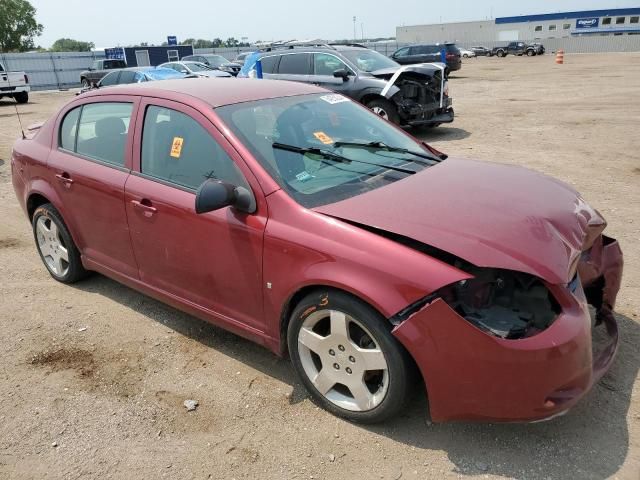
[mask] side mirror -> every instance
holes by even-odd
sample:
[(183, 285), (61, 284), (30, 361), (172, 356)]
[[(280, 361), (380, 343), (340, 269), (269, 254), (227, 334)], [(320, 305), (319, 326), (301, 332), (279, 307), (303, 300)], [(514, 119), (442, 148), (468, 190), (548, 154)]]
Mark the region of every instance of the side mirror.
[(197, 214), (201, 214), (221, 209), (230, 206), (244, 212), (251, 213), (255, 210), (253, 199), (251, 194), (245, 187), (237, 187), (224, 181), (212, 179), (208, 179), (199, 187), (196, 193), (195, 206), (195, 210)]
[(182, 69), (181, 68), (180, 73), (187, 74), (190, 72), (186, 69)]
[(341, 78), (344, 80), (342, 81), (347, 81), (349, 76), (349, 72), (345, 69), (338, 69), (340, 70), (336, 70), (333, 72), (333, 76), (337, 78)]

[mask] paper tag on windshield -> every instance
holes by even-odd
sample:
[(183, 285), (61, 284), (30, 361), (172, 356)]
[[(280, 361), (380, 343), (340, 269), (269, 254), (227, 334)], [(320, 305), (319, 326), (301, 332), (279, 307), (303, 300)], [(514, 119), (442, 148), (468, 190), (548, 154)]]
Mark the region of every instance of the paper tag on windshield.
[(297, 174), (296, 177), (297, 180), (303, 182), (309, 180), (313, 178), (313, 175), (305, 171), (304, 171)]
[(171, 148), (170, 155), (171, 157), (176, 158), (180, 158), (184, 139), (180, 137), (174, 137)]
[(348, 100), (347, 98), (339, 94), (328, 94), (330, 95), (326, 95), (319, 97), (326, 102), (331, 104), (335, 104), (343, 102), (347, 102)]
[(334, 143), (333, 139), (327, 135), (327, 134), (321, 131), (317, 132), (314, 132), (314, 134), (315, 138), (319, 140), (322, 144), (329, 145)]

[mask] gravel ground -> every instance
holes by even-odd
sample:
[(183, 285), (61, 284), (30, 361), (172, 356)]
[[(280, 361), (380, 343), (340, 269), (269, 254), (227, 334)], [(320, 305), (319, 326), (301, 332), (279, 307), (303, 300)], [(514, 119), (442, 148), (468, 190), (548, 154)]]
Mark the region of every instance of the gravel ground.
[[(470, 59), (450, 81), (457, 117), (454, 123), (420, 135), (449, 154), (526, 166), (556, 176), (577, 188), (609, 221), (608, 233), (620, 240), (627, 260), (617, 311), (621, 332), (620, 351), (613, 368), (568, 415), (542, 424), (430, 424), (423, 395), (418, 395), (405, 413), (395, 420), (373, 427), (355, 426), (332, 416), (315, 406), (297, 381), (289, 363), (255, 345), (170, 308), (98, 275), (72, 287), (53, 282), (38, 259), (28, 224), (14, 197), (10, 180), (9, 151), (18, 130), (13, 103), (0, 100), (0, 416), (0, 478), (168, 478), (183, 479), (232, 478), (365, 479), (464, 478), (640, 478), (640, 390), (638, 380), (640, 332), (640, 163), (638, 127), (640, 123), (640, 54), (566, 55), (564, 66), (555, 66), (552, 57)], [(20, 107), (25, 125), (42, 120), (74, 95), (70, 92), (33, 93), (31, 103)], [(187, 412), (184, 400), (197, 400), (197, 409)]]

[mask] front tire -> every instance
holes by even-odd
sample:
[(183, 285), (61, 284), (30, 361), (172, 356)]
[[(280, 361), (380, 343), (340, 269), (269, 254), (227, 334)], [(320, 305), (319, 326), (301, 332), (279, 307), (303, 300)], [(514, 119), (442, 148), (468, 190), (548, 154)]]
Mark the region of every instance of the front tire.
[(366, 103), (366, 106), (370, 109), (375, 113), (385, 119), (395, 124), (400, 124), (400, 119), (396, 107), (389, 101), (385, 99), (381, 98), (376, 98)]
[(529, 56), (530, 57), (535, 55), (535, 52), (532, 50), (528, 50), (527, 52), (527, 56)]
[(53, 278), (62, 283), (71, 284), (87, 276), (87, 272), (82, 265), (80, 254), (59, 212), (50, 204), (43, 204), (35, 210), (32, 221), (33, 232), (39, 254), (45, 266)]
[(294, 368), (314, 400), (322, 407), (335, 415), (354, 422), (373, 423), (382, 421), (398, 413), (410, 397), (414, 365), (408, 354), (391, 333), (390, 323), (367, 304), (343, 292), (327, 289), (311, 293), (299, 302), (292, 314), (288, 329), (288, 347)]
[(81, 88), (84, 89), (89, 89), (91, 85), (89, 81), (85, 78), (82, 78), (81, 83)]
[(14, 99), (15, 99), (17, 103), (22, 104), (28, 103), (29, 99), (29, 97), (28, 92), (19, 92), (14, 94)]
[(505, 56), (505, 52), (501, 50), (500, 50), (495, 54), (500, 58), (506, 57)]

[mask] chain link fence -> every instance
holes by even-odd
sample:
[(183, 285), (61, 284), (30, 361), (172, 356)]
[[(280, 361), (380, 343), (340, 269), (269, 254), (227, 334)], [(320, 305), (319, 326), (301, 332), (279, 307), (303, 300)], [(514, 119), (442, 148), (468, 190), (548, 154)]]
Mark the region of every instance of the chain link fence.
[[(36, 53), (0, 53), (0, 61), (8, 71), (25, 71), (29, 77), (32, 90), (47, 90), (56, 89), (63, 90), (80, 86), (80, 73), (90, 67), (94, 60), (104, 58), (104, 51), (95, 52), (58, 52)], [(547, 51), (551, 53), (561, 48), (568, 54), (579, 53), (640, 52), (640, 35), (621, 35), (619, 36), (589, 36), (549, 39), (542, 41)], [(234, 60), (240, 53), (255, 51), (250, 47), (196, 49), (194, 53), (213, 53), (221, 55), (230, 60)], [(398, 49), (409, 44), (392, 41), (362, 43), (367, 47), (389, 56)], [(457, 45), (467, 48), (478, 45), (491, 48), (508, 42), (464, 42)]]

